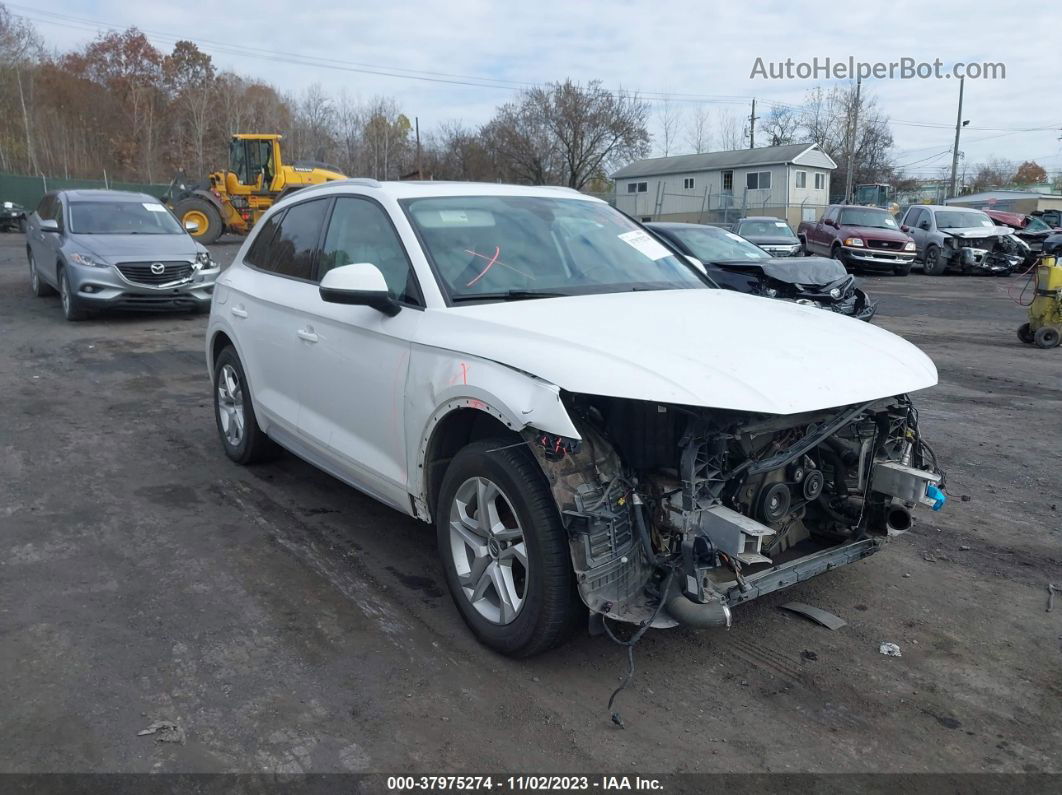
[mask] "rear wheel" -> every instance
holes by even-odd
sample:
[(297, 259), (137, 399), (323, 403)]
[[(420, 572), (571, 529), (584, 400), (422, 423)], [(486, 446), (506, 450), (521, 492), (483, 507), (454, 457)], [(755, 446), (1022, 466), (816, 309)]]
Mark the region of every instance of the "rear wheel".
[(88, 318), (88, 312), (79, 306), (77, 299), (72, 290), (66, 273), (65, 268), (60, 268), (58, 276), (60, 298), (64, 316), (69, 321), (80, 321)]
[(1037, 330), (1033, 336), (1034, 344), (1038, 347), (1044, 349), (1049, 349), (1059, 345), (1060, 339), (1060, 333), (1058, 328), (1051, 326), (1043, 326)]
[(32, 252), (27, 249), (28, 260), (29, 264), (31, 292), (38, 297), (44, 297), (52, 294), (55, 291), (40, 278)]
[(224, 231), (221, 215), (217, 208), (207, 200), (193, 196), (178, 202), (174, 211), (183, 226), (187, 224), (194, 224), (195, 230), (189, 230), (189, 234), (199, 242), (208, 245), (215, 242)]
[(567, 538), (551, 493), (536, 462), (524, 445), (515, 447), (509, 439), (493, 439), (470, 444), (457, 453), (445, 473), (436, 510), (438, 548), (451, 594), (466, 623), (481, 642), (502, 654), (524, 658), (545, 651), (565, 639), (584, 610), (576, 594)]
[(1034, 340), (1034, 336), (1029, 323), (1024, 323), (1018, 328), (1017, 335), (1020, 341), (1027, 344), (1032, 344)]
[(944, 264), (941, 258), (939, 246), (934, 245), (930, 245), (927, 249), (924, 256), (923, 265), (924, 272), (928, 275), (942, 275), (944, 271)]
[(214, 369), (214, 403), (216, 423), (223, 448), (230, 459), (241, 464), (252, 464), (272, 457), (277, 450), (276, 446), (258, 426), (250, 391), (247, 386), (247, 379), (238, 355), (233, 347), (227, 346), (217, 357)]

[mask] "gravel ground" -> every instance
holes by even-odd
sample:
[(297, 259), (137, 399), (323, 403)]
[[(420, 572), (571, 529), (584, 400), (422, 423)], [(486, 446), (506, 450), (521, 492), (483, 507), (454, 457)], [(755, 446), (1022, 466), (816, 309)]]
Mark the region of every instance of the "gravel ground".
[[(940, 367), (941, 384), (918, 397), (923, 429), (947, 469), (951, 500), (942, 514), (919, 513), (920, 523), (879, 555), (737, 609), (731, 631), (661, 631), (648, 634), (637, 649), (637, 677), (620, 702), (627, 730), (611, 726), (605, 704), (625, 668), (624, 652), (603, 638), (580, 637), (552, 653), (521, 663), (496, 656), (472, 641), (445, 591), (430, 528), (381, 506), (291, 456), (251, 469), (230, 464), (216, 438), (203, 352), (204, 316), (116, 315), (67, 324), (56, 299), (31, 297), (21, 238), (0, 235), (0, 716), (0, 771), (298, 771), (917, 772), (1062, 772), (1062, 599), (1047, 613), (1047, 582), (1062, 585), (1062, 466), (1062, 349), (1044, 352), (1018, 343), (1015, 332), (1025, 313), (1007, 296), (1019, 279), (943, 277), (867, 277), (866, 288), (882, 301), (878, 322), (923, 347)], [(834, 633), (777, 608), (794, 599), (838, 613), (849, 625)], [(880, 655), (883, 640), (899, 644), (902, 658)], [(230, 261), (236, 247), (219, 245), (218, 256)], [(137, 735), (160, 720), (174, 727)]]

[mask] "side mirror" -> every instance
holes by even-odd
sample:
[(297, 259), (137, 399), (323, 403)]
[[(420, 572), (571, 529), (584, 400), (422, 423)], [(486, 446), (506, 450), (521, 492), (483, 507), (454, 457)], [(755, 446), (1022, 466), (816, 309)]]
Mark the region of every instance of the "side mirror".
[(703, 262), (697, 258), (690, 255), (685, 255), (686, 260), (701, 273), (704, 275), (707, 275), (707, 269)]
[(402, 308), (389, 289), (383, 275), (377, 267), (370, 263), (357, 263), (334, 268), (326, 272), (319, 285), (319, 292), (323, 301), (332, 303), (369, 306), (388, 316), (395, 316)]
[(835, 226), (835, 222), (831, 219), (823, 219), (822, 223), (827, 226), (831, 227)]
[(906, 233), (910, 231), (910, 227), (908, 225), (904, 224), (900, 226), (900, 231)]
[(40, 231), (44, 232), (59, 233), (60, 229), (57, 221), (53, 219), (41, 219), (39, 222)]

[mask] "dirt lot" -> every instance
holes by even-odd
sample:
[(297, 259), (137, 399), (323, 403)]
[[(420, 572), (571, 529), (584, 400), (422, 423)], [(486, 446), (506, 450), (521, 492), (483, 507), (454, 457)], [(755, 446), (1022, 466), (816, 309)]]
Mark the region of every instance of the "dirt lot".
[[(32, 298), (20, 237), (3, 234), (0, 244), (0, 771), (628, 771), (1062, 771), (1062, 597), (1048, 614), (1046, 583), (1062, 584), (1062, 465), (1062, 349), (1045, 352), (1019, 344), (1014, 333), (1024, 314), (1007, 296), (1017, 279), (881, 277), (864, 280), (881, 302), (880, 324), (923, 346), (940, 367), (941, 385), (919, 396), (924, 431), (947, 469), (951, 500), (942, 514), (920, 513), (920, 524), (877, 556), (736, 610), (732, 630), (651, 632), (637, 649), (638, 676), (619, 702), (628, 729), (612, 727), (604, 704), (625, 667), (624, 652), (606, 639), (583, 637), (548, 655), (517, 663), (489, 653), (471, 639), (444, 589), (430, 529), (371, 501), (292, 457), (248, 470), (229, 463), (216, 438), (202, 348), (205, 317), (121, 315), (67, 324), (55, 298)], [(777, 608), (789, 599), (809, 602), (842, 616), (849, 625), (834, 633)], [(158, 720), (177, 724), (181, 738), (137, 734)], [(881, 641), (899, 643), (902, 658), (881, 656)], [(218, 255), (230, 260), (236, 248), (222, 244)]]

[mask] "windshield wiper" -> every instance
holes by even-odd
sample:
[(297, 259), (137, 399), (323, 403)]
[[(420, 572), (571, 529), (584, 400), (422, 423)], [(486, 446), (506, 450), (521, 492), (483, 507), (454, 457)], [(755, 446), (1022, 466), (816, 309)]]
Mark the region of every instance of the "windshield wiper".
[(493, 300), (497, 301), (518, 300), (555, 297), (568, 297), (568, 293), (548, 291), (514, 290), (507, 291), (460, 294), (452, 295), (450, 300), (454, 303), (477, 301), (483, 300), (488, 301)]

